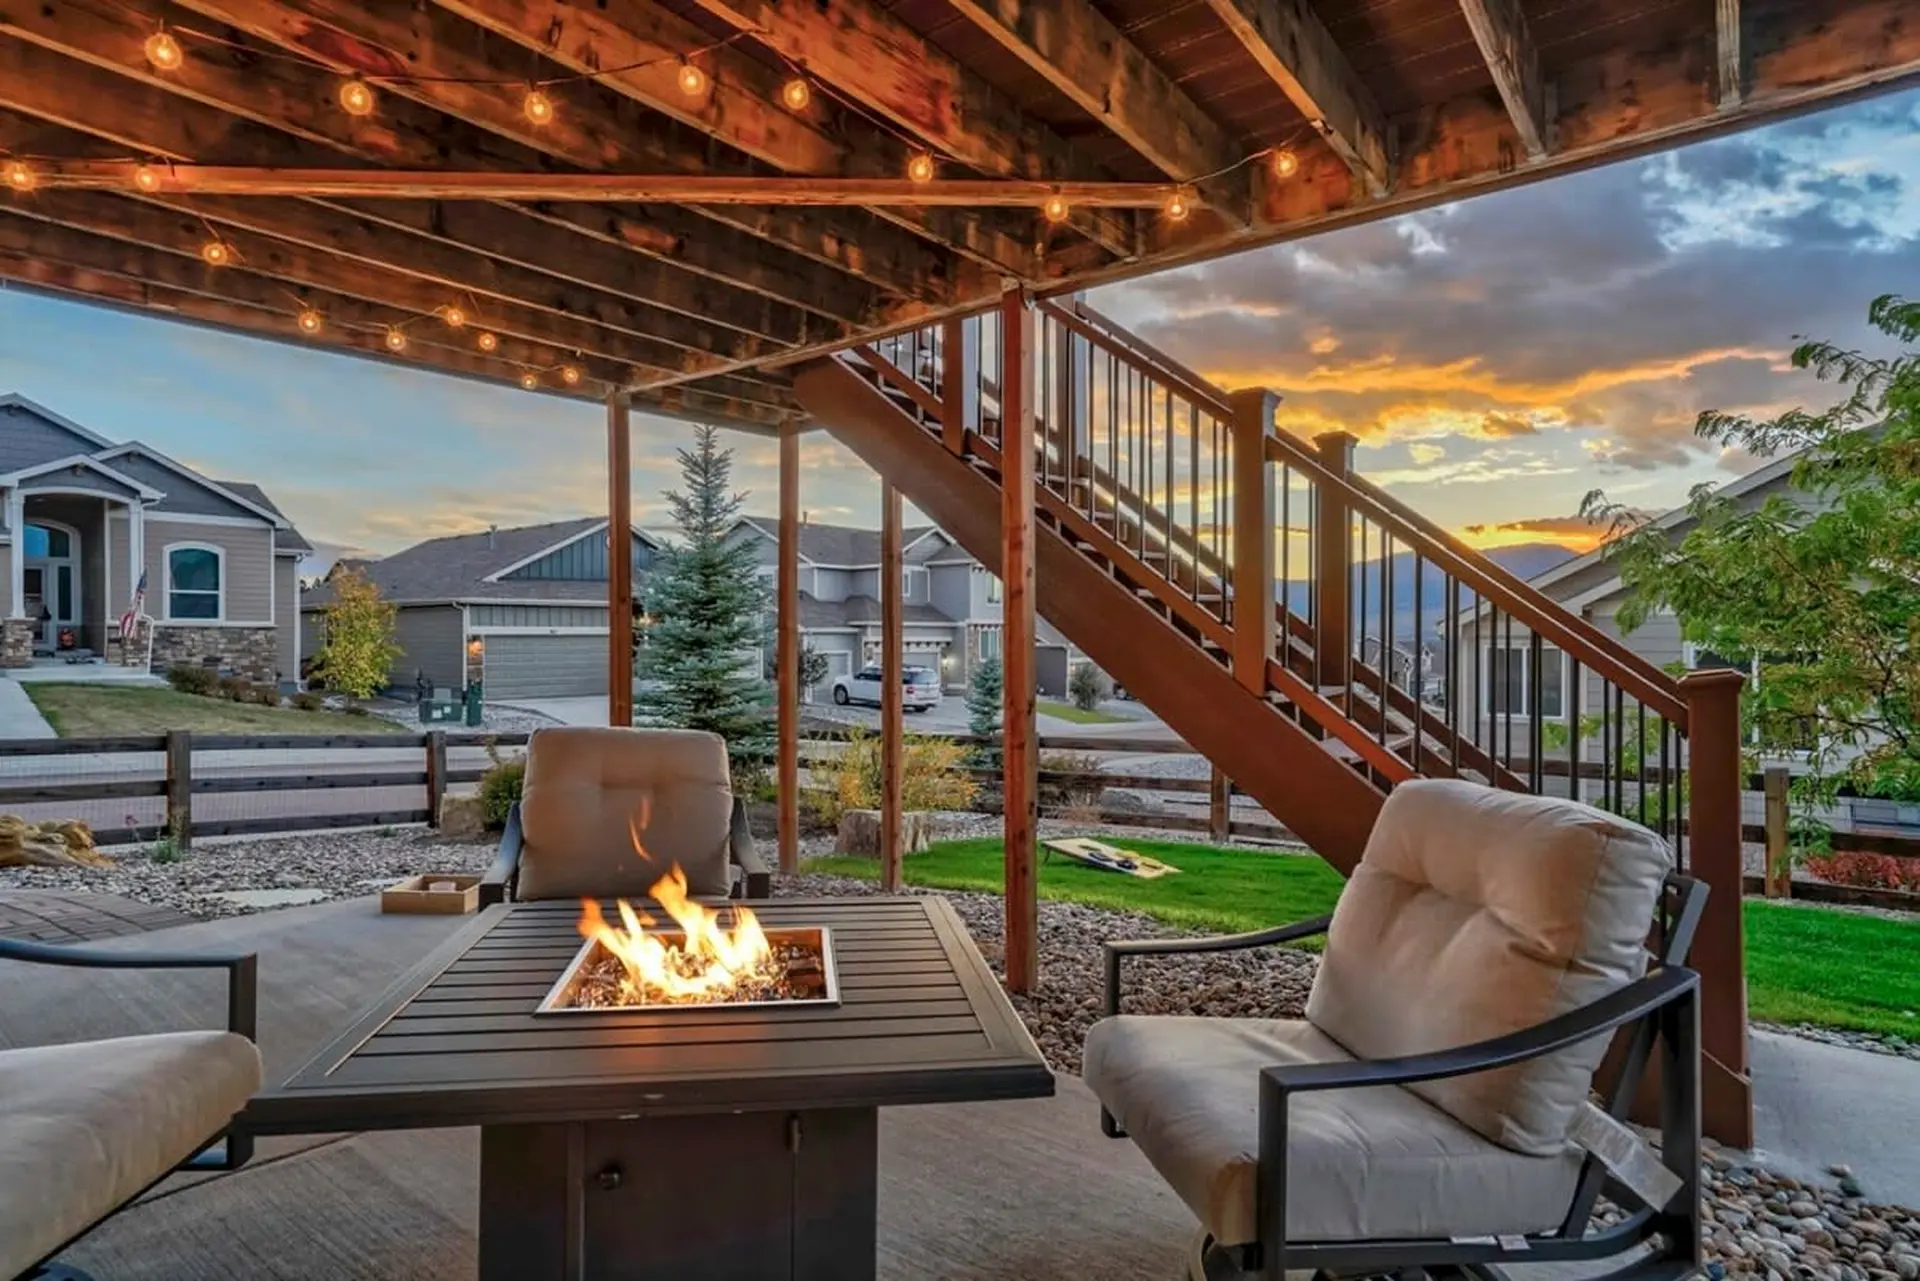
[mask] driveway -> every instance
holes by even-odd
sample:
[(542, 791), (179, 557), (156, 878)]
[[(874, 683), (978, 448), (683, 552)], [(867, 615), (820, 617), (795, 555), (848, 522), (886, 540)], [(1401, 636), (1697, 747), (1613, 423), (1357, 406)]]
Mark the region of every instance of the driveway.
[(488, 703), (490, 707), (502, 707), (544, 715), (562, 724), (581, 726), (604, 726), (608, 724), (608, 698), (603, 695), (522, 700), (509, 703)]

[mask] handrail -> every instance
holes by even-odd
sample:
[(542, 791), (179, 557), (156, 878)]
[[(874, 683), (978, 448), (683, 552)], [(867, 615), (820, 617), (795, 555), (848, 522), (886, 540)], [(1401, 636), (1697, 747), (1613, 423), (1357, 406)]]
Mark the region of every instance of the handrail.
[(1036, 303), (1036, 309), (1056, 319), (1069, 329), (1138, 370), (1168, 384), (1217, 418), (1230, 420), (1232, 412), (1224, 392), (1189, 371), (1168, 367), (1154, 360), (1155, 353), (1145, 352), (1129, 342), (1119, 339), (1082, 316), (1049, 301)]

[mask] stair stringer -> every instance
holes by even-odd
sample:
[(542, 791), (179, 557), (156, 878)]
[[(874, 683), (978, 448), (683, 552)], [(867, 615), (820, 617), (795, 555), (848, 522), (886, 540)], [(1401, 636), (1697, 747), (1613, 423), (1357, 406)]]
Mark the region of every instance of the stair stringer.
[[(1120, 583), (1044, 524), (1035, 524), (1036, 599), (1040, 613), (1103, 669), (1322, 857), (1346, 873), (1357, 863), (1385, 796), (1379, 789), (1182, 636)], [(986, 566), (999, 565), (1001, 493), (996, 483), (950, 451), (839, 360), (828, 358), (801, 367), (793, 384), (798, 400), (829, 433), (897, 487), (910, 501)]]

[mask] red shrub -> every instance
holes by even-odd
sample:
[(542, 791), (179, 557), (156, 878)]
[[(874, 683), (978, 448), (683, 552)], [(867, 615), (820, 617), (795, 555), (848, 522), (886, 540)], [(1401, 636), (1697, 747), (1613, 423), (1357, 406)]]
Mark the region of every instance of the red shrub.
[(1920, 859), (1898, 858), (1889, 855), (1854, 851), (1840, 851), (1829, 855), (1808, 857), (1805, 864), (1808, 871), (1823, 881), (1857, 888), (1890, 889), (1920, 892)]

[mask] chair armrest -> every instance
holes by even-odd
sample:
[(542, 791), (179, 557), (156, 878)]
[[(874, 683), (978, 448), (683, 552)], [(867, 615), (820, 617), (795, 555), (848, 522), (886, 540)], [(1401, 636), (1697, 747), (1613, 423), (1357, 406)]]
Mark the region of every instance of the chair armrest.
[(744, 897), (750, 899), (764, 899), (771, 895), (771, 873), (755, 846), (744, 799), (737, 796), (733, 799), (730, 832), (729, 855), (731, 863), (742, 870), (744, 877)]
[(495, 861), (484, 875), (479, 886), (479, 906), (486, 907), (507, 901), (517, 896), (518, 867), (523, 841), (519, 804), (515, 803), (510, 809)]
[(1105, 1016), (1118, 1014), (1120, 994), (1120, 962), (1124, 957), (1205, 953), (1247, 949), (1296, 941), (1325, 933), (1331, 924), (1331, 915), (1322, 916), (1266, 929), (1227, 935), (1187, 938), (1115, 940), (1104, 943), (1105, 976)]
[(169, 952), (126, 952), (62, 945), (52, 945), (0, 938), (0, 959), (83, 968), (136, 969), (225, 969), (228, 973), (228, 1030), (257, 1040), (257, 953), (225, 954)]
[(1699, 980), (1695, 970), (1667, 966), (1601, 999), (1534, 1026), (1476, 1043), (1425, 1054), (1388, 1059), (1278, 1066), (1262, 1069), (1262, 1081), (1285, 1094), (1343, 1088), (1412, 1084), (1487, 1071), (1544, 1056), (1633, 1022), (1697, 990)]

